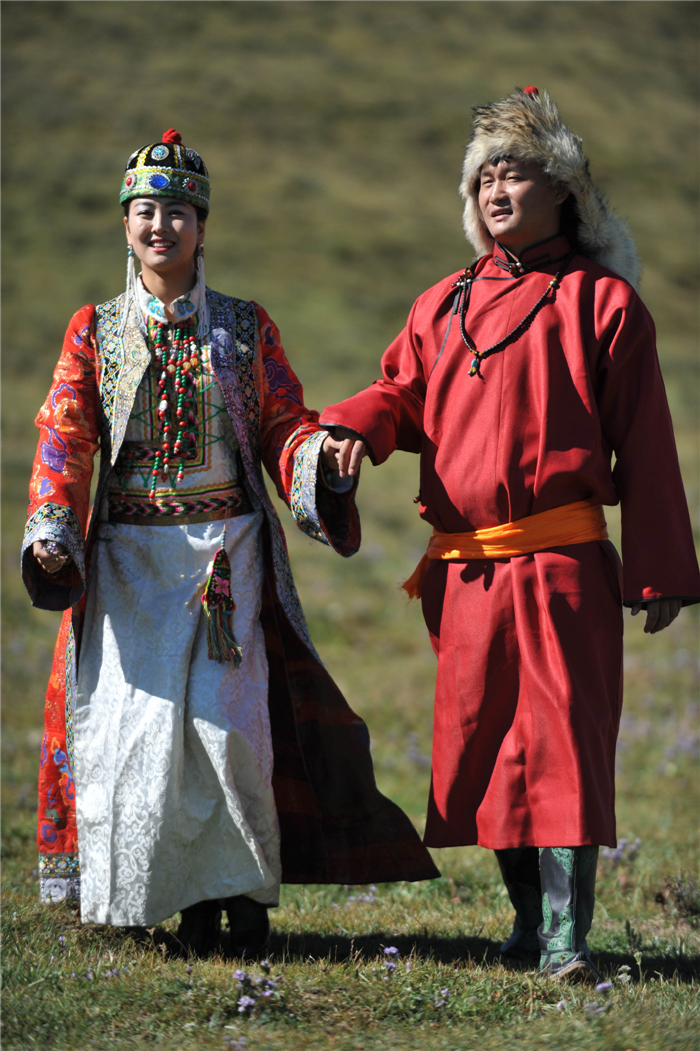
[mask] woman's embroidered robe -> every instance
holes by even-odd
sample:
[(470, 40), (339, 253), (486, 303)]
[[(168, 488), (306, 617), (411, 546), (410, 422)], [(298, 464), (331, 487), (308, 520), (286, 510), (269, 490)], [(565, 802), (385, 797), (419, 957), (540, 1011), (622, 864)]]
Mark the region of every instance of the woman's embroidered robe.
[[(364, 438), (376, 465), (397, 449), (421, 453), (421, 516), (440, 532), (457, 533), (503, 524), (581, 500), (621, 506), (624, 573), (610, 541), (572, 545), (507, 559), (431, 562), (423, 582), (423, 610), (438, 659), (433, 752), (433, 776), (425, 841), (432, 846), (478, 844), (491, 848), (615, 844), (614, 757), (622, 699), (622, 605), (646, 599), (681, 597), (686, 604), (700, 598), (700, 579), (668, 407), (656, 353), (653, 322), (640, 299), (626, 281), (578, 254), (569, 263), (560, 286), (521, 336), (481, 363), (481, 376), (469, 376), (472, 357), (461, 337), (457, 317), (450, 326), (457, 273), (418, 297), (405, 328), (382, 357), (383, 377), (365, 391), (321, 413), (322, 424), (349, 427)], [(570, 247), (560, 236), (523, 254), (524, 274), (510, 274), (504, 252), (478, 260), (465, 323), (470, 342), (481, 352), (510, 334), (539, 300)]]
[[(261, 467), (265, 466), (299, 526), (308, 534), (348, 557), (359, 548), (360, 534), (353, 493), (337, 494), (318, 482), (318, 457), (326, 433), (319, 428), (318, 415), (304, 407), (302, 390), (284, 355), (277, 330), (260, 306), (206, 291), (211, 321), (211, 361), (238, 443), (245, 486), (253, 504), (264, 512), (264, 578), (261, 615), (269, 672), (269, 709), (274, 765), (272, 781), (281, 834), (282, 881), (356, 883), (433, 878), (438, 873), (404, 813), (376, 790), (366, 726), (351, 710), (322, 665), (310, 641), (290, 569), (282, 527), (264, 485)], [(36, 607), (64, 611), (46, 698), (45, 729), (40, 756), (38, 838), (42, 896), (46, 899), (80, 896), (73, 769), (73, 711), (91, 557), (101, 518), (105, 519), (108, 493), (137, 391), (151, 360), (147, 344), (131, 315), (122, 337), (118, 334), (124, 295), (109, 303), (81, 308), (71, 321), (49, 395), (37, 418), (40, 439), (32, 473), (29, 512), (23, 548), (23, 578)], [(73, 558), (58, 575), (44, 574), (32, 556), (32, 543), (38, 538), (59, 540)], [(92, 514), (89, 506), (93, 459), (99, 449), (100, 469)]]

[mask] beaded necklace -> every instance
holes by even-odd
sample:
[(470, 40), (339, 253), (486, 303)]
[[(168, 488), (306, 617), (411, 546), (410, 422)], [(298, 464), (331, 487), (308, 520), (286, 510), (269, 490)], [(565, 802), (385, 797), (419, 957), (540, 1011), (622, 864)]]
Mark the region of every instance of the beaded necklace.
[(196, 370), (200, 362), (199, 351), (196, 340), (196, 322), (194, 317), (175, 324), (171, 347), (167, 345), (168, 324), (158, 322), (149, 317), (148, 324), (149, 344), (153, 347), (156, 369), (159, 374), (156, 397), (158, 401), (157, 414), (162, 440), (161, 448), (156, 451), (151, 474), (150, 499), (155, 501), (158, 478), (165, 482), (169, 480), (171, 470), (170, 456), (179, 461), (174, 485), (179, 484), (184, 478), (184, 461), (190, 448), (197, 445), (196, 395), (197, 391)]
[[(456, 282), (451, 286), (460, 288), (459, 313), (461, 337), (466, 347), (474, 356), (468, 373), (469, 377), (478, 376), (483, 380), (480, 370), (482, 361), (494, 354), (501, 352), (511, 343), (516, 341), (527, 329), (550, 297), (553, 302), (555, 292), (570, 261), (575, 253), (571, 251), (564, 259), (558, 271), (534, 306), (515, 328), (499, 341), (483, 351), (479, 351), (468, 337), (465, 326), (465, 319), (470, 297), (472, 283), (476, 279), (471, 269), (467, 268)], [(526, 273), (521, 264), (516, 264), (515, 268), (519, 277)]]

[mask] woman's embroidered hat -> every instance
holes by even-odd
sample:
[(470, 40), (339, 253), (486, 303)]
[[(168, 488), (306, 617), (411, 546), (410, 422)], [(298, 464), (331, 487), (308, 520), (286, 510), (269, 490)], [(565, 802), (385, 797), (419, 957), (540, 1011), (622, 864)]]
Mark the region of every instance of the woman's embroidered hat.
[(493, 241), (481, 215), (478, 202), (480, 175), (483, 164), (505, 157), (536, 162), (552, 182), (564, 182), (572, 195), (563, 207), (571, 210), (577, 250), (587, 257), (615, 272), (637, 287), (641, 269), (635, 245), (625, 221), (613, 211), (602, 193), (592, 182), (588, 161), (582, 150), (582, 140), (563, 123), (555, 104), (547, 92), (530, 85), (523, 90), (517, 89), (507, 99), (474, 108), (473, 134), (466, 151), (460, 192), (465, 201), (463, 226), (468, 239), (480, 255), (492, 253)]
[(120, 194), (120, 204), (134, 198), (156, 196), (182, 199), (197, 207), (209, 212), (210, 183), (207, 168), (197, 152), (182, 145), (181, 136), (175, 129), (170, 129), (163, 134), (161, 142), (144, 146), (133, 153), (127, 163)]

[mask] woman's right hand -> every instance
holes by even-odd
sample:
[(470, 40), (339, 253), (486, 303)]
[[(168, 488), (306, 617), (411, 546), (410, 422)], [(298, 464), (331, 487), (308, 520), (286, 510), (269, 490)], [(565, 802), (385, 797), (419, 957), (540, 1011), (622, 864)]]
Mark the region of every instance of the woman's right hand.
[(51, 542), (53, 547), (57, 550), (50, 550), (45, 547), (45, 542), (40, 540), (33, 543), (32, 551), (35, 558), (43, 569), (50, 574), (54, 574), (60, 571), (65, 565), (69, 559), (69, 554), (62, 545), (56, 542)]

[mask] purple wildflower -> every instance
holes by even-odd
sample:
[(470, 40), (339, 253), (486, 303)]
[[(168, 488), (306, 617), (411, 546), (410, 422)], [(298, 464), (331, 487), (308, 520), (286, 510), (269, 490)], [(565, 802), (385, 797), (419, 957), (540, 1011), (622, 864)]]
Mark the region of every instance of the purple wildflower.
[(642, 844), (642, 840), (637, 836), (632, 844), (624, 837), (618, 841), (616, 848), (603, 847), (600, 855), (610, 861), (614, 867), (625, 861), (633, 861), (639, 849)]
[(245, 972), (239, 969), (238, 969), (233, 972), (233, 978), (238, 981), (244, 981), (247, 977)]
[(399, 949), (394, 946), (384, 947), (384, 954), (387, 956), (400, 956)]
[(255, 1005), (255, 999), (249, 996), (245, 995), (239, 999), (238, 1004), (238, 1013), (244, 1013), (252, 1009)]
[(556, 1008), (559, 1012), (560, 1011), (564, 1010), (566, 1006), (566, 1000), (562, 1000), (557, 1003)]
[(405, 968), (408, 973), (411, 969), (412, 965), (412, 961), (409, 960), (405, 962)]
[(65, 947), (66, 940), (65, 936), (62, 935), (58, 937), (58, 942), (61, 947)]
[(597, 984), (595, 988), (597, 992), (602, 992), (608, 990), (612, 988), (612, 982), (608, 981), (604, 981)]
[(55, 961), (55, 957), (56, 956), (52, 955), (50, 957), (50, 963), (54, 963)]
[(383, 962), (386, 969), (389, 974), (393, 973), (397, 969), (397, 964), (392, 960), (387, 960)]

